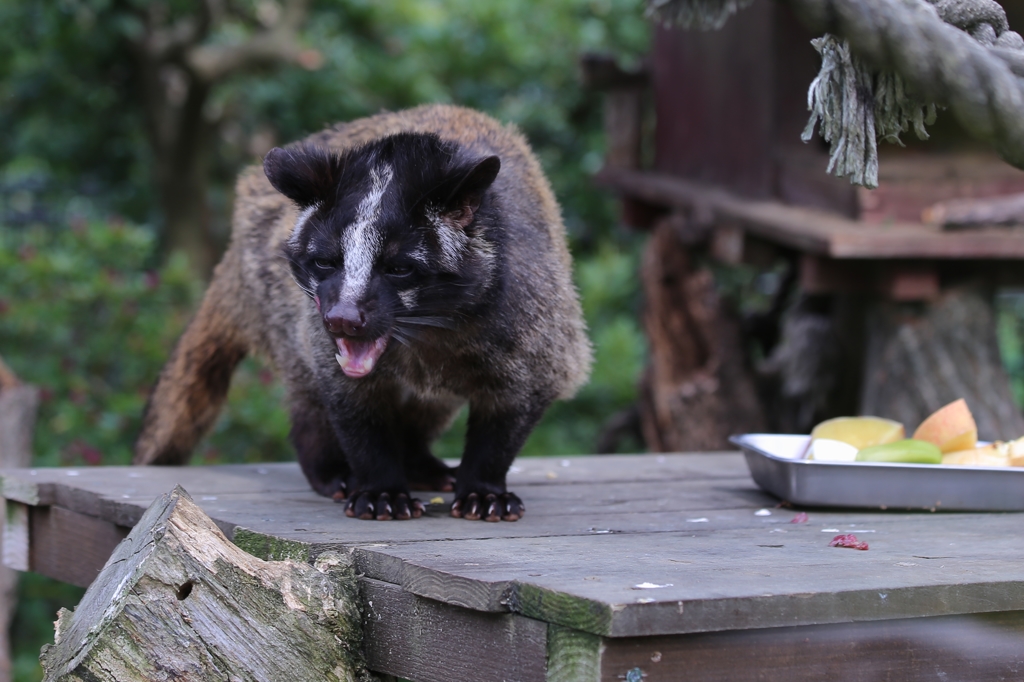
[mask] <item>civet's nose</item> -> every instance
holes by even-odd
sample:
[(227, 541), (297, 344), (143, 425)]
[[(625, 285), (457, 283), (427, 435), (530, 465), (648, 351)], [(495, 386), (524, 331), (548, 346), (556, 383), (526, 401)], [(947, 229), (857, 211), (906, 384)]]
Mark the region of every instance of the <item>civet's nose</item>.
[(357, 337), (365, 334), (366, 324), (366, 316), (363, 310), (351, 303), (337, 302), (323, 316), (324, 323), (329, 332), (336, 335), (341, 334), (352, 337)]

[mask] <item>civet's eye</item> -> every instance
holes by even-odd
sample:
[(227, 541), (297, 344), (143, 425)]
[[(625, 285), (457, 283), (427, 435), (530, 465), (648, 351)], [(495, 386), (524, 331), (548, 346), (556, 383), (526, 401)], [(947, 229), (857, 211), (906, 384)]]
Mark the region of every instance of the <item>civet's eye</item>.
[(413, 270), (411, 266), (404, 264), (396, 264), (388, 267), (385, 274), (395, 277), (406, 277), (412, 274)]
[(313, 262), (314, 266), (322, 270), (331, 270), (335, 268), (335, 266), (333, 262), (322, 259), (315, 259)]

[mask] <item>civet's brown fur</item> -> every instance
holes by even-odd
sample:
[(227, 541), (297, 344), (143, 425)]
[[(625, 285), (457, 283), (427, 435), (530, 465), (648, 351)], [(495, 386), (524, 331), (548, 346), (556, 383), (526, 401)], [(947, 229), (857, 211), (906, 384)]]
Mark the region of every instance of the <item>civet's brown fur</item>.
[[(577, 295), (571, 280), (571, 263), (558, 204), (539, 165), (520, 133), (478, 112), (454, 106), (432, 105), (343, 123), (305, 139), (304, 143), (342, 152), (399, 132), (434, 133), (474, 153), (500, 156), (501, 170), (492, 187), (504, 212), (524, 237), (509, 240), (505, 257), (508, 265), (502, 309), (478, 323), (471, 321), (443, 342), (444, 353), (425, 352), (418, 361), (395, 350), (392, 372), (422, 397), (420, 403), (430, 438), (442, 430), (453, 415), (452, 394), (471, 403), (471, 410), (499, 412), (510, 405), (536, 401), (541, 412), (553, 398), (571, 396), (587, 377), (591, 356)], [(134, 458), (136, 464), (185, 464), (199, 439), (210, 429), (225, 399), (232, 372), (241, 358), (253, 352), (269, 358), (285, 382), (292, 413), (294, 441), (301, 449), (303, 434), (295, 432), (300, 424), (323, 424), (330, 409), (317, 386), (325, 371), (337, 372), (332, 348), (314, 304), (294, 282), (281, 250), (296, 224), (299, 209), (270, 184), (261, 166), (246, 169), (238, 180), (231, 244), (219, 265), (199, 309), (165, 365), (147, 407)], [(500, 348), (481, 339), (479, 325), (508, 325), (511, 342)], [(368, 378), (356, 389), (339, 388), (341, 400), (374, 400)], [(447, 396), (432, 403), (430, 395)]]

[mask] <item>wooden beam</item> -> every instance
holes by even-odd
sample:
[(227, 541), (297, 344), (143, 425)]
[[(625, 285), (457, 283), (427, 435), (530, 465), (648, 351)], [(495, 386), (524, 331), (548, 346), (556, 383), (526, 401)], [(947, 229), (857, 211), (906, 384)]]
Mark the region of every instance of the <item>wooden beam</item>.
[(788, 205), (779, 202), (744, 199), (719, 187), (690, 181), (675, 176), (608, 167), (596, 176), (596, 181), (629, 197), (653, 204), (709, 212), (718, 220), (736, 221), (749, 233), (777, 244), (807, 253), (844, 259), (1024, 260), (1024, 228), (988, 227), (975, 229), (968, 233), (945, 231), (934, 225), (901, 222), (879, 225), (871, 225), (822, 210)]
[(98, 575), (115, 548), (128, 534), (130, 529), (101, 519), (77, 513), (58, 507), (29, 507), (31, 541), (28, 570), (43, 573), (49, 577), (81, 587), (88, 587)]
[(837, 259), (805, 254), (799, 260), (800, 289), (810, 294), (858, 293), (875, 294), (892, 301), (928, 301), (937, 299), (941, 291), (939, 273), (935, 262), (851, 260)]
[(1019, 645), (1024, 632), (1024, 611), (993, 614), (907, 619), (868, 623), (851, 623), (823, 626), (778, 628), (669, 637), (603, 638), (599, 677), (586, 678), (610, 682), (634, 679), (646, 682), (671, 682), (681, 679), (680, 671), (686, 670), (685, 679), (694, 682), (721, 682), (737, 680), (785, 680), (789, 682), (812, 682), (841, 679), (847, 682), (872, 682), (883, 679), (907, 682), (941, 679), (981, 681), (1019, 679), (1024, 662), (1024, 649)]
[(368, 668), (375, 671), (421, 682), (447, 682), (451, 680), (515, 680), (523, 682), (544, 682), (546, 674), (547, 623), (514, 614), (481, 613), (419, 597), (394, 584), (363, 578), (359, 582), (364, 614), (364, 648)]
[(992, 197), (955, 199), (938, 203), (926, 209), (921, 216), (925, 223), (958, 227), (972, 227), (978, 225), (1009, 224), (1024, 224), (1024, 192), (1011, 195)]

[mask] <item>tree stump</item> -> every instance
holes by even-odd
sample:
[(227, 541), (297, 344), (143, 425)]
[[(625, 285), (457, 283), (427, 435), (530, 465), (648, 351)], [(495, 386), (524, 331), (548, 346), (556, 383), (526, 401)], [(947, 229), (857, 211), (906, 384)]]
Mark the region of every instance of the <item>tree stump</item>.
[(1024, 418), (1014, 402), (1007, 374), (1003, 366), (997, 342), (992, 296), (980, 287), (959, 287), (946, 291), (938, 301), (928, 304), (904, 304), (888, 301), (875, 302), (869, 309), (867, 320), (867, 346), (860, 412), (894, 419), (904, 423), (910, 433), (933, 411), (958, 398), (965, 398), (977, 422), (979, 438), (986, 440), (1009, 439), (1024, 436)]
[(230, 680), (235, 681), (347, 681), (375, 679), (365, 670), (360, 653), (361, 629), (356, 578), (349, 556), (335, 553), (321, 554), (313, 566), (292, 561), (262, 561), (234, 546), (180, 487), (154, 502), (126, 539), (119, 545), (74, 612), (61, 609), (56, 625), (55, 644), (45, 647), (41, 657), (47, 681), (134, 682)]
[[(18, 468), (31, 466), (32, 456), (32, 438), (39, 401), (39, 392), (37, 388), (22, 383), (0, 358), (0, 468)], [(18, 571), (0, 565), (0, 682), (8, 682), (12, 679), (10, 641), (10, 627), (17, 605)], [(2, 542), (2, 526), (0, 526), (0, 542)]]
[(655, 227), (643, 257), (642, 276), (645, 299), (644, 325), (650, 346), (650, 359), (641, 382), (640, 415), (645, 444), (653, 452), (729, 449), (728, 437), (733, 434), (764, 430), (764, 417), (742, 346), (738, 321), (723, 308), (715, 290), (712, 274), (707, 270), (694, 268), (689, 252), (680, 241), (673, 220), (663, 220)]

